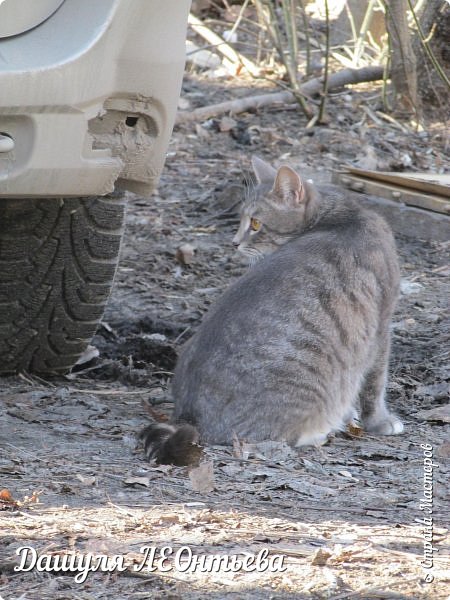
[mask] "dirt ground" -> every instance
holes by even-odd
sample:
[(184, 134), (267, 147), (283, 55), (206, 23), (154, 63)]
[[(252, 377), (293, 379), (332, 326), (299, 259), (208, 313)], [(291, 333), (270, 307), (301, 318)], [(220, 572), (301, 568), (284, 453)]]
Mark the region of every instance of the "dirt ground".
[[(435, 238), (431, 228), (426, 240), (398, 227), (397, 239), (402, 265), (402, 293), (393, 324), (393, 345), (388, 395), (389, 404), (404, 420), (406, 433), (395, 437), (374, 437), (355, 431), (333, 437), (324, 447), (293, 450), (281, 444), (206, 448), (201, 471), (146, 463), (135, 436), (150, 417), (163, 420), (172, 412), (168, 385), (180, 346), (195, 330), (208, 306), (246, 268), (230, 244), (237, 222), (237, 206), (253, 153), (274, 162), (286, 161), (322, 182), (341, 164), (372, 160), (377, 168), (440, 171), (450, 168), (442, 124), (436, 123), (420, 134), (375, 115), (380, 100), (374, 87), (336, 93), (329, 105), (330, 126), (305, 130), (306, 120), (295, 110), (272, 109), (176, 128), (158, 193), (149, 201), (130, 195), (126, 234), (115, 287), (100, 329), (92, 342), (101, 354), (69, 376), (47, 381), (25, 374), (0, 380), (0, 487), (10, 491), (0, 496), (0, 597), (5, 600), (161, 598), (273, 598), (343, 598), (444, 599), (448, 593), (448, 483), (449, 433), (448, 390), (449, 324), (445, 314), (449, 295), (448, 243)], [(15, 551), (25, 545), (50, 558), (71, 553), (118, 556), (125, 570), (91, 572), (81, 584), (69, 573), (13, 570), (20, 560)], [(195, 556), (258, 554), (267, 549), (270, 556), (281, 555), (284, 563), (273, 569), (205, 572), (200, 568), (177, 568), (176, 551), (187, 545)], [(229, 87), (190, 75), (182, 88), (185, 110), (255, 91), (251, 86)], [(424, 469), (433, 457), (433, 502), (424, 502)], [(137, 568), (144, 558), (143, 546), (155, 547), (155, 570)], [(196, 248), (190, 264), (183, 265), (178, 248), (187, 243)], [(157, 560), (165, 545), (174, 550), (166, 564)], [(424, 557), (431, 532), (434, 550)]]

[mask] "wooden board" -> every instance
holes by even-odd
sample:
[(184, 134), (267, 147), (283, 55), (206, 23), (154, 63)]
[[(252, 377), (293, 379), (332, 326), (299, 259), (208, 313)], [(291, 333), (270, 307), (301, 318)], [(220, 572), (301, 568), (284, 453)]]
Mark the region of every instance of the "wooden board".
[(381, 172), (373, 171), (369, 171), (352, 167), (345, 168), (350, 173), (358, 174), (364, 177), (384, 182), (393, 183), (401, 186), (423, 191), (429, 193), (450, 198), (450, 174), (410, 173)]
[(444, 214), (450, 216), (450, 175), (437, 175), (426, 173), (390, 173), (370, 171), (349, 167), (333, 175), (333, 181), (344, 185), (352, 190), (375, 195), (391, 200)]

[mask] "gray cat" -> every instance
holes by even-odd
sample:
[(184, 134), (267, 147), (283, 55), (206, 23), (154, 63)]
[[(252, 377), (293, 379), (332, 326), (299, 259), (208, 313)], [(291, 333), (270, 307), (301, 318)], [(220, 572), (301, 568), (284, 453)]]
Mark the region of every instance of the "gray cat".
[(142, 434), (147, 456), (162, 462), (186, 464), (192, 460), (190, 453), (198, 441), (208, 444), (231, 444), (234, 437), (251, 442), (266, 440), (287, 441), (292, 447), (323, 443), (330, 432), (341, 430), (359, 412), (365, 430), (378, 434), (399, 434), (404, 429), (401, 421), (387, 410), (384, 400), (390, 343), (389, 327), (399, 288), (399, 269), (394, 239), (386, 222), (375, 213), (344, 197), (330, 185), (320, 191), (289, 167), (283, 166), (276, 170), (259, 158), (252, 160), (258, 184), (244, 204), (239, 229), (234, 239), (238, 249), (250, 258), (253, 267), (226, 291), (209, 312), (196, 333), (183, 348), (172, 382), (172, 391), (175, 402), (174, 423), (191, 425), (149, 425)]

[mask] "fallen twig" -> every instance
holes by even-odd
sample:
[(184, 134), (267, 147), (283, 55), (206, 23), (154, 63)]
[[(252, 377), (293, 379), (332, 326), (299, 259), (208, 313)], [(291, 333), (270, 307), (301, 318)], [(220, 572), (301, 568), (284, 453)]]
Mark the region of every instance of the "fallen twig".
[(188, 22), (193, 31), (202, 37), (219, 52), (225, 56), (225, 63), (229, 68), (229, 70), (234, 70), (236, 74), (243, 66), (252, 76), (258, 76), (261, 70), (251, 61), (232, 48), (226, 41), (210, 29), (199, 19), (190, 13), (188, 18)]
[[(296, 101), (295, 95), (289, 91), (273, 92), (255, 96), (251, 96), (221, 103), (198, 108), (192, 111), (182, 111), (177, 114), (176, 124), (181, 124), (196, 121), (202, 121), (219, 115), (225, 113), (230, 113), (234, 114), (247, 111), (253, 109), (253, 110), (278, 103), (283, 104), (292, 103)], [(379, 66), (369, 66), (358, 69), (344, 69), (338, 72), (330, 74), (328, 80), (328, 90), (339, 88), (346, 85), (379, 80), (383, 78), (383, 67)], [(323, 88), (323, 77), (318, 77), (307, 82), (300, 86), (299, 92), (306, 96), (314, 96), (321, 92)]]

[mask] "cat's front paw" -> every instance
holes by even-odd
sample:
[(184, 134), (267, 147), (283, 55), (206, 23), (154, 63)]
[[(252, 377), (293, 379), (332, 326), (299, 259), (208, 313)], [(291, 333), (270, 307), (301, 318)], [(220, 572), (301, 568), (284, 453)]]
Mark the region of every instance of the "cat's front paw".
[(376, 434), (383, 435), (396, 435), (401, 433), (405, 430), (402, 422), (399, 418), (392, 414), (389, 414), (378, 420), (370, 420), (364, 424), (366, 431)]

